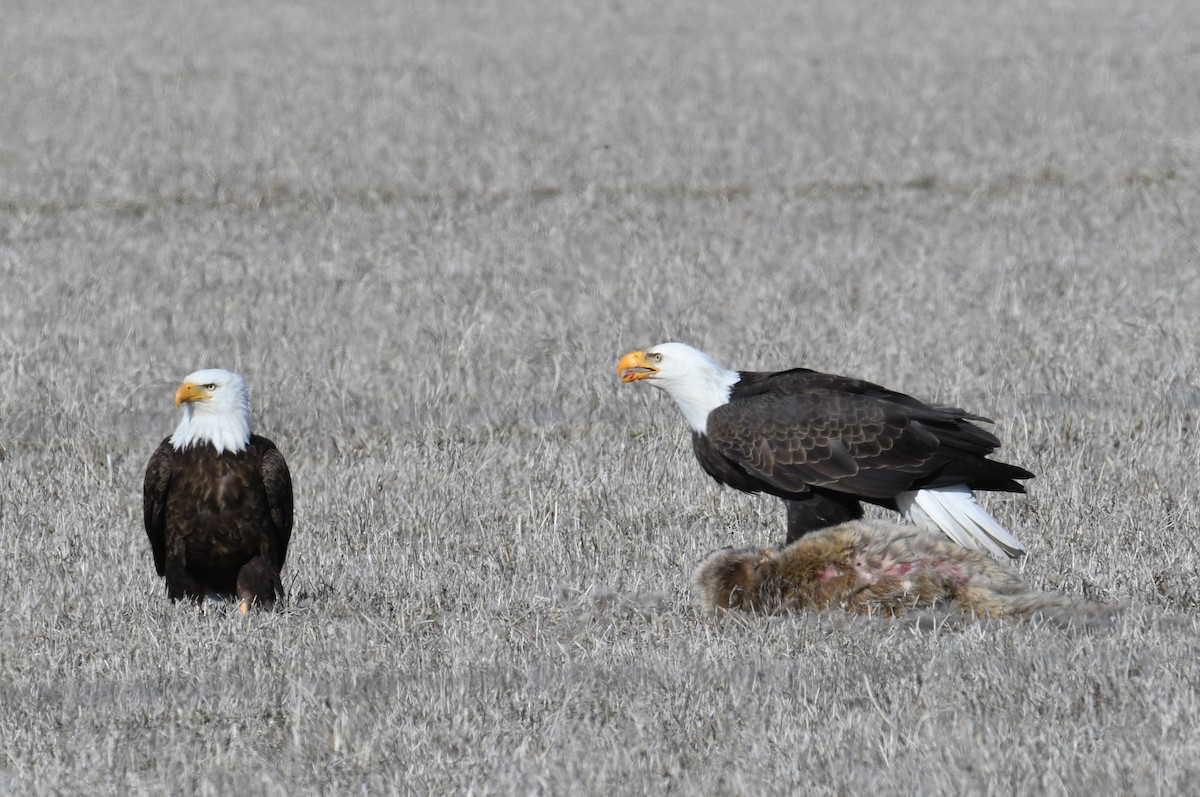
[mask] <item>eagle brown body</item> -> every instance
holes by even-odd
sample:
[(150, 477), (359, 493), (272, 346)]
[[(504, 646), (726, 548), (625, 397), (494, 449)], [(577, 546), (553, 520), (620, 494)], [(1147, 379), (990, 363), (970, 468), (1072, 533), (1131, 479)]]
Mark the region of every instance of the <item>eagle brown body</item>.
[(292, 486), (286, 463), (272, 441), (253, 434), (244, 452), (217, 454), (212, 446), (195, 446), (184, 451), (174, 451), (168, 438), (158, 447), (147, 468), (144, 492), (144, 518), (157, 573), (165, 578), (169, 597), (201, 599), (208, 593), (271, 604), (282, 591), (278, 576), (285, 560), (292, 527)]
[(740, 379), (731, 389), (729, 402), (709, 413), (706, 433), (693, 432), (693, 450), (703, 469), (717, 481), (745, 492), (766, 492), (787, 501), (789, 544), (807, 532), (864, 516), (861, 501), (897, 510), (896, 495), (920, 489), (964, 485), (973, 490), (1025, 492), (1018, 479), (1032, 478), (1031, 472), (987, 457), (999, 447), (1001, 441), (972, 422), (988, 420), (953, 407), (926, 404), (907, 395), (861, 380), (801, 368), (778, 372), (739, 372)]
[(1015, 570), (976, 551), (968, 550), (941, 536), (917, 528), (875, 520), (857, 520), (814, 532), (783, 548), (727, 548), (711, 552), (698, 567), (694, 577), (702, 607), (718, 613), (734, 609), (765, 614), (810, 610), (842, 609), (855, 614), (895, 617), (920, 609), (947, 609), (975, 617), (1045, 617), (1061, 622), (1091, 622), (1111, 615), (1112, 609), (1050, 593), (1033, 591)]

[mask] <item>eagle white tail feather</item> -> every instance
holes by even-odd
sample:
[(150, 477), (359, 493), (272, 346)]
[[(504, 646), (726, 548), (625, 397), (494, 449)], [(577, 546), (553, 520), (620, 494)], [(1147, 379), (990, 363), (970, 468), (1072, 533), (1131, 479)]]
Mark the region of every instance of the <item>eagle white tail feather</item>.
[(1004, 558), (1022, 556), (1028, 549), (1010, 532), (991, 516), (976, 500), (971, 490), (965, 484), (946, 487), (924, 489), (902, 493), (896, 497), (897, 506), (905, 517), (917, 526), (933, 531), (940, 531), (965, 548), (973, 550), (984, 549), (999, 557)]

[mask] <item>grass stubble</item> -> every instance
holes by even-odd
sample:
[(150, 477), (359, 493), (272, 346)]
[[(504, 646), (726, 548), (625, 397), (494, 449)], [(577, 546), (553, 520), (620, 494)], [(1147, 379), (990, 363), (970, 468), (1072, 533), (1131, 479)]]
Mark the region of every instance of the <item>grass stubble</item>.
[[(1054, 10), (935, 4), (732, 7), (638, 2), (579, 10), (526, 1), (500, 11), (367, 4), (332, 18), (317, 3), (248, 10), (238, 5), (9, 9), (0, 54), (8, 110), (0, 120), (0, 584), (7, 603), (0, 629), (0, 786), (13, 793), (866, 793), (1178, 793), (1199, 776), (1196, 429), (1200, 290), (1195, 110), (1200, 83), (1181, 4), (1060, 4)], [(696, 561), (714, 546), (778, 541), (783, 519), (777, 501), (719, 490), (693, 463), (682, 422), (664, 397), (617, 384), (612, 368), (620, 351), (670, 338), (689, 340), (736, 367), (807, 366), (851, 374), (996, 417), (1003, 457), (1037, 472), (1029, 494), (988, 503), (1032, 548), (1022, 570), (1033, 586), (1129, 607), (1111, 629), (1071, 633), (1037, 623), (947, 624), (934, 630), (837, 614), (715, 620), (699, 614), (687, 583)], [(285, 573), (289, 607), (273, 613), (169, 605), (153, 570), (139, 515), (142, 471), (153, 446), (174, 426), (169, 395), (178, 376), (214, 364), (247, 374), (258, 429), (281, 445), (297, 483), (296, 533)]]

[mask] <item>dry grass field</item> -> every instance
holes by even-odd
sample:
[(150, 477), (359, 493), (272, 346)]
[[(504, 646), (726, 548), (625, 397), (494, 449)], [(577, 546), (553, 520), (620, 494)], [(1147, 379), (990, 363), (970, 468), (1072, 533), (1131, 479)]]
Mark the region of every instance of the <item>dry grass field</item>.
[[(373, 3), (166, 3), (7, 3), (0, 33), (0, 569), (0, 792), (39, 794), (1179, 794), (1200, 780), (1200, 489), (1197, 485), (1200, 347), (1200, 7), (1187, 2), (841, 2)], [(1023, 573), (1037, 587), (1129, 606), (1112, 629), (1069, 632), (1046, 624), (980, 623), (935, 628), (836, 615), (707, 618), (697, 610), (688, 579), (708, 549), (782, 538), (780, 503), (717, 488), (693, 462), (684, 422), (665, 395), (615, 379), (620, 353), (667, 339), (690, 341), (737, 368), (811, 367), (858, 376), (996, 418), (1003, 458), (1037, 472), (1027, 497), (988, 497), (989, 508), (1031, 547)], [(154, 570), (141, 522), (141, 480), (148, 455), (176, 423), (171, 398), (179, 377), (206, 365), (243, 371), (252, 389), (256, 429), (280, 445), (296, 479), (296, 530), (285, 571), (288, 607), (242, 617), (231, 607), (170, 605)]]

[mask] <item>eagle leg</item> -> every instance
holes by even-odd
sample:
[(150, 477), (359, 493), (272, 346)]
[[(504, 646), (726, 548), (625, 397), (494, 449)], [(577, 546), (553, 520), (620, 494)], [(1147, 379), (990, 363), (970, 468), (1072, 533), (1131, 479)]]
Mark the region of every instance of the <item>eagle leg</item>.
[(242, 566), (237, 575), (237, 592), (240, 602), (239, 606), (244, 615), (252, 604), (270, 606), (274, 604), (277, 597), (282, 598), (283, 591), (278, 569), (264, 557), (258, 555)]
[(863, 510), (859, 501), (852, 496), (833, 493), (811, 491), (803, 499), (783, 499), (786, 507), (788, 530), (785, 544), (790, 544), (809, 532), (829, 527), (863, 517)]
[(184, 567), (168, 561), (165, 570), (165, 581), (169, 597), (173, 602), (185, 599), (189, 599), (198, 604), (203, 602), (208, 591), (202, 583), (191, 575)]

